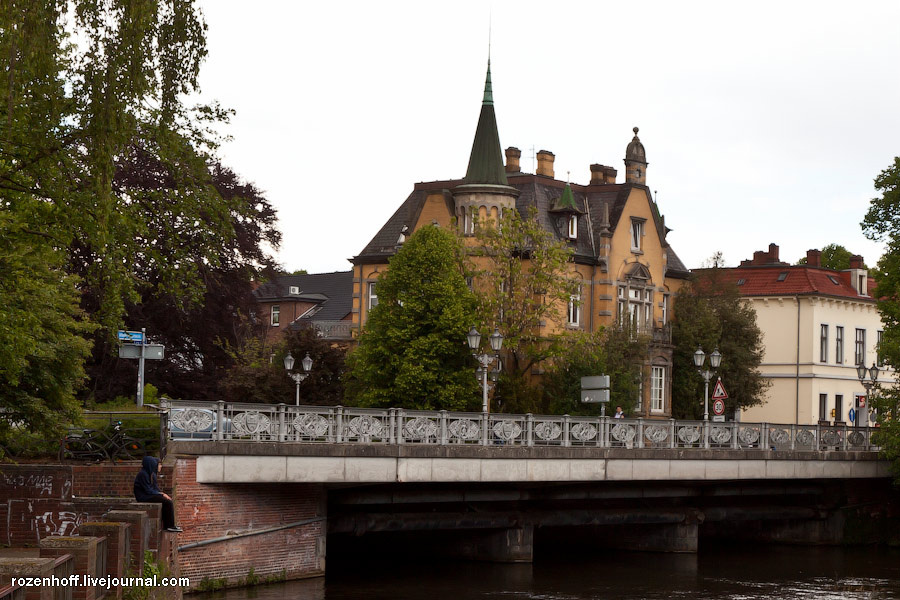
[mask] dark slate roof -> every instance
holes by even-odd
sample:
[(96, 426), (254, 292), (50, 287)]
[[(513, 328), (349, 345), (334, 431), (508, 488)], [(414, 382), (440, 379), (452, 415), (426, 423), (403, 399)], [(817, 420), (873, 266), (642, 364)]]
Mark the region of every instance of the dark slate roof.
[[(258, 301), (303, 301), (319, 303), (321, 307), (307, 319), (315, 321), (341, 320), (351, 312), (352, 304), (352, 271), (296, 275), (284, 275), (262, 285), (252, 293)], [(300, 288), (300, 294), (289, 294), (291, 285)]]
[[(661, 238), (664, 225), (646, 186), (627, 184), (607, 184), (586, 186), (571, 184), (573, 205), (575, 210), (581, 214), (579, 218), (578, 238), (572, 242), (575, 261), (593, 264), (598, 261), (596, 249), (601, 245), (601, 226), (604, 216), (604, 205), (608, 206), (609, 231), (615, 231), (632, 189), (637, 188), (643, 190), (651, 206)], [(371, 262), (384, 262), (397, 251), (397, 242), (404, 225), (412, 231), (429, 192), (450, 190), (467, 182), (463, 180), (444, 180), (417, 184), (411, 194), (353, 261), (356, 264)], [(530, 174), (511, 174), (508, 185), (520, 191), (515, 205), (524, 217), (532, 206), (537, 208), (539, 220), (546, 230), (553, 232), (561, 239), (567, 239), (567, 224), (562, 220), (558, 222), (559, 213), (554, 214), (552, 210), (564, 193), (567, 183), (547, 177)], [(668, 255), (666, 277), (687, 278), (690, 273), (678, 256), (665, 241), (661, 239)]]

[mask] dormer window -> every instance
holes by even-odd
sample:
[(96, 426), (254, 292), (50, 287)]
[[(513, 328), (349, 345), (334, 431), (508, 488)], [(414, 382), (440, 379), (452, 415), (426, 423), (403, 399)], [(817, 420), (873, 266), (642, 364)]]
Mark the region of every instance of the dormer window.
[(631, 250), (634, 252), (642, 252), (642, 238), (644, 234), (644, 220), (632, 219), (631, 226)]
[(299, 295), (300, 291), (300, 290), (299, 286), (291, 286), (290, 285), (289, 290), (290, 295)]
[(569, 239), (577, 239), (578, 234), (577, 230), (578, 220), (578, 216), (574, 214), (569, 216), (568, 223), (568, 235)]
[(788, 275), (788, 272), (785, 271), (780, 273), (777, 279), (778, 282), (784, 282)]

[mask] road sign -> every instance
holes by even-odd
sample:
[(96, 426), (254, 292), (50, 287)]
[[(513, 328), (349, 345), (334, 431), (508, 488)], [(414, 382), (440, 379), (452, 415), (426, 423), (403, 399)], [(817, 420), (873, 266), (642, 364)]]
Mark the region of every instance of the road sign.
[(585, 390), (582, 390), (582, 403), (608, 403), (610, 400), (610, 391), (607, 389), (589, 389)]
[(866, 396), (864, 395), (858, 395), (857, 398), (857, 406), (860, 408), (865, 408), (866, 406)]
[[(143, 346), (144, 354), (143, 358), (146, 360), (162, 360), (164, 357), (164, 346), (159, 344), (147, 344)], [(140, 359), (142, 347), (141, 345), (126, 344), (119, 347), (119, 358), (134, 359)]]
[(728, 395), (724, 387), (720, 378), (716, 382), (712, 396), (713, 401), (718, 399), (723, 400), (728, 398)]
[(725, 409), (725, 404), (723, 400), (716, 398), (713, 403), (713, 411), (714, 415), (724, 415)]
[(712, 421), (715, 422), (724, 422), (725, 420), (725, 416), (723, 415), (714, 415)]
[(850, 423), (855, 423), (856, 417), (856, 412), (854, 408), (850, 408), (848, 415)]
[(144, 338), (143, 333), (139, 331), (128, 331), (118, 330), (118, 340), (127, 342), (136, 343), (144, 343)]

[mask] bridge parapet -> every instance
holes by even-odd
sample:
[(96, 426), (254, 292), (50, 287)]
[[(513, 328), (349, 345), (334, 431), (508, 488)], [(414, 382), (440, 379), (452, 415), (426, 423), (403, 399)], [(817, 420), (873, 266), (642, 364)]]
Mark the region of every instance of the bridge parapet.
[(248, 404), (240, 403), (168, 401), (161, 405), (168, 413), (168, 437), (173, 440), (193, 440), (328, 444), (515, 447), (709, 449), (713, 450), (870, 451), (878, 449), (871, 443), (874, 429), (866, 427), (699, 421), (626, 419), (591, 417), (501, 414), (393, 409)]

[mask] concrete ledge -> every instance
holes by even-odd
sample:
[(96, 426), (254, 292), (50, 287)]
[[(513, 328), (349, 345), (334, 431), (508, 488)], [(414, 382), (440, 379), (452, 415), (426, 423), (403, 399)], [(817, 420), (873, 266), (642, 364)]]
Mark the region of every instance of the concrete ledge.
[(888, 477), (887, 463), (847, 460), (773, 460), (758, 456), (756, 460), (746, 458), (713, 460), (652, 458), (590, 458), (572, 459), (546, 458), (420, 458), (301, 456), (198, 456), (197, 483), (260, 483), (264, 482), (331, 483), (372, 483), (499, 482), (602, 481), (672, 481), (687, 480), (713, 481), (779, 479), (844, 479)]

